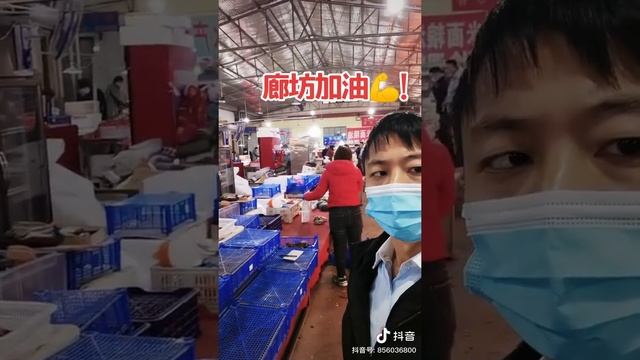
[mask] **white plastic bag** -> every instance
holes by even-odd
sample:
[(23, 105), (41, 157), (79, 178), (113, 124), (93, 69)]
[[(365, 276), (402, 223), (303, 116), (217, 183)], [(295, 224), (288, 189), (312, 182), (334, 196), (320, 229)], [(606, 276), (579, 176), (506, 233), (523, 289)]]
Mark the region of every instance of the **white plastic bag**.
[(252, 190), (249, 184), (248, 180), (245, 179), (238, 175), (239, 169), (240, 168), (234, 167), (234, 178), (236, 194), (239, 195), (247, 195), (251, 196), (252, 194)]
[(93, 184), (88, 180), (69, 170), (56, 163), (64, 151), (64, 141), (60, 139), (48, 139), (47, 143), (50, 177), (50, 185), (52, 201), (53, 220), (56, 225), (61, 227), (70, 226), (79, 226), (102, 227), (106, 227), (106, 215), (104, 209), (100, 203), (96, 198)]

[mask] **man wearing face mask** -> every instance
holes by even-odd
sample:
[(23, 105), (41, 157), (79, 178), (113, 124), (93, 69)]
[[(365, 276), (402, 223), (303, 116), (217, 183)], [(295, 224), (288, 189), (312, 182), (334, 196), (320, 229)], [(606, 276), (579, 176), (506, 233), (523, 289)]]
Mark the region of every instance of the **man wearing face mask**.
[(421, 168), (422, 164), (421, 149), (421, 117), (407, 113), (395, 113), (384, 117), (372, 131), (363, 152), (362, 161), (365, 172), (365, 191), (367, 198), (366, 211), (385, 232), (378, 237), (352, 246), (352, 269), (349, 282), (348, 301), (342, 324), (343, 354), (345, 359), (364, 358), (371, 355), (356, 353), (355, 348), (373, 348), (373, 359), (421, 359), (422, 323), (421, 238)]
[(461, 80), (454, 103), (455, 116), (463, 125), (466, 201), (463, 213), (476, 249), (466, 266), (466, 287), (491, 303), (524, 341), (507, 359), (514, 360), (640, 360), (640, 191), (640, 41), (640, 0), (591, 0), (587, 1), (547, 0), (527, 1), (505, 0), (490, 15), (478, 35), (468, 68)]

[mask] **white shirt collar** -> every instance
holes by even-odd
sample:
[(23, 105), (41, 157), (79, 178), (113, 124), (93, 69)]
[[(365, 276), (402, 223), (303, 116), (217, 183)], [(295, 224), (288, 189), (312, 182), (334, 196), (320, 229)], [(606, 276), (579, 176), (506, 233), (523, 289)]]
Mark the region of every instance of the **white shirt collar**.
[[(374, 264), (372, 268), (374, 269), (382, 262), (392, 262), (394, 251), (392, 244), (391, 237), (389, 237), (376, 252)], [(401, 265), (402, 266), (408, 262), (412, 262), (416, 265), (421, 269), (421, 252), (420, 252), (414, 256)]]

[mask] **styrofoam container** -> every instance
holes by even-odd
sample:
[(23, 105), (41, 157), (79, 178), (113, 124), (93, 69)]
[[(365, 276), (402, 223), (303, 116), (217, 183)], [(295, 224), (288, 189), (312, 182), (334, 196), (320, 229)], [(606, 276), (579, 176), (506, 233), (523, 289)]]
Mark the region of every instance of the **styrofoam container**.
[(125, 15), (125, 26), (131, 26), (150, 27), (163, 26), (173, 28), (177, 28), (188, 29), (192, 28), (192, 23), (190, 17), (186, 16), (179, 16), (159, 15), (139, 13), (133, 13)]
[(0, 328), (11, 331), (7, 334), (0, 337), (0, 359), (5, 360), (22, 360), (26, 358), (47, 342), (53, 328), (50, 322), (51, 315), (54, 313), (57, 307), (52, 304), (33, 302), (0, 301)]
[(102, 113), (89, 113), (84, 115), (76, 115), (72, 116), (71, 121), (72, 124), (78, 126), (78, 132), (80, 136), (86, 135), (94, 132), (98, 129), (100, 124), (102, 120)]

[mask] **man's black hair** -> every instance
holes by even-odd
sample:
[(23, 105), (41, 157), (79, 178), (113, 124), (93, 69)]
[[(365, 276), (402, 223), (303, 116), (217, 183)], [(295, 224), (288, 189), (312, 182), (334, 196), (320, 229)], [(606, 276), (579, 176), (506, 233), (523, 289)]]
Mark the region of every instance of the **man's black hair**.
[[(456, 121), (461, 121), (473, 113), (477, 93), (491, 87), (495, 95), (499, 95), (513, 66), (538, 68), (537, 46), (541, 35), (546, 34), (562, 36), (576, 55), (610, 86), (617, 87), (618, 83), (615, 73), (615, 64), (621, 51), (625, 52), (634, 61), (640, 64), (640, 42), (637, 37), (640, 32), (640, 1), (630, 0), (539, 0), (533, 1), (503, 0), (492, 11), (478, 33), (473, 50), (456, 92), (453, 107)], [(491, 79), (491, 84), (479, 84), (481, 75)]]
[(451, 65), (455, 67), (457, 69), (459, 65), (458, 66), (458, 62), (454, 59), (450, 59), (446, 61), (446, 64)]
[(429, 73), (433, 74), (438, 73), (442, 73), (444, 72), (442, 68), (435, 66), (437, 67), (432, 67), (429, 69)]
[(122, 76), (116, 76), (115, 78), (114, 76), (113, 83), (119, 82), (123, 82), (124, 80)]
[(352, 152), (349, 148), (348, 146), (339, 146), (336, 150), (334, 155), (334, 159), (332, 160), (351, 160), (352, 158)]
[(363, 167), (373, 152), (389, 143), (391, 137), (397, 136), (406, 148), (411, 149), (421, 148), (422, 140), (422, 118), (415, 114), (406, 112), (397, 112), (385, 116), (372, 130), (366, 143), (362, 156)]

